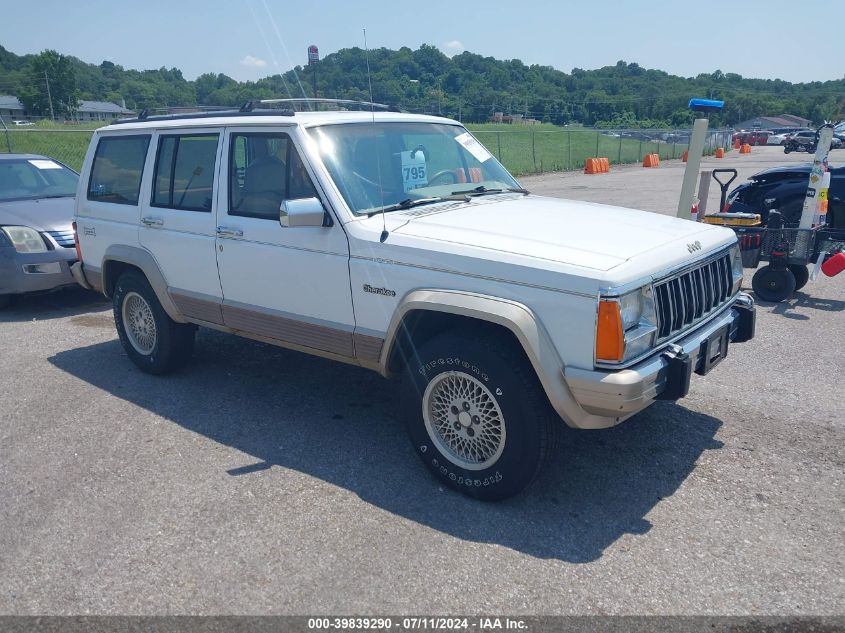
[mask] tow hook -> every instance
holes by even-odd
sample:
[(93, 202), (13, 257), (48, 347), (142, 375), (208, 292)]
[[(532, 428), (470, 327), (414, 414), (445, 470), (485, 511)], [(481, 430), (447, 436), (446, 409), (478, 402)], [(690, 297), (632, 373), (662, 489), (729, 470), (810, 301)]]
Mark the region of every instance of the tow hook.
[(667, 362), (665, 388), (656, 398), (660, 400), (677, 400), (686, 396), (689, 391), (693, 367), (690, 357), (678, 344), (671, 344), (661, 355)]

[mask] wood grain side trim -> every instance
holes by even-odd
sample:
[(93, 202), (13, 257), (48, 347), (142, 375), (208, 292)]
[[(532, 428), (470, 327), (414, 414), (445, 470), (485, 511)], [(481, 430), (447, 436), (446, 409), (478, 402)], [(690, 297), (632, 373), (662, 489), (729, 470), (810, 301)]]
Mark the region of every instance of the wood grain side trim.
[(354, 357), (354, 350), (352, 333), (324, 326), (234, 306), (223, 305), (224, 324), (231, 328), (298, 345), (350, 357)]
[(223, 325), (223, 316), (220, 302), (200, 298), (184, 294), (171, 290), (169, 293), (177, 309), (186, 317)]
[(85, 279), (92, 288), (94, 290), (98, 292), (103, 292), (102, 274), (100, 272), (92, 271), (87, 268), (83, 270)]
[(354, 337), (355, 354), (357, 358), (363, 361), (378, 362), (380, 359), (382, 348), (384, 344), (384, 339), (358, 333), (354, 333)]

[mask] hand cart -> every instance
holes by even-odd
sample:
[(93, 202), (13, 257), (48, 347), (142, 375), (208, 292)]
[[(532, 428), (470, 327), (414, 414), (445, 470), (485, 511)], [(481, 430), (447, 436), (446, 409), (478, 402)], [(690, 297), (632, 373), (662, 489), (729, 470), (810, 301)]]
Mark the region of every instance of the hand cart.
[(751, 287), (759, 298), (766, 301), (780, 302), (789, 298), (793, 292), (805, 286), (811, 276), (807, 267), (810, 263), (820, 265), (823, 260), (837, 253), (845, 251), (845, 230), (820, 227), (811, 229), (784, 228), (782, 215), (772, 209), (767, 227), (754, 227), (732, 226), (738, 237), (744, 267), (756, 269), (761, 261), (769, 263), (754, 274)]

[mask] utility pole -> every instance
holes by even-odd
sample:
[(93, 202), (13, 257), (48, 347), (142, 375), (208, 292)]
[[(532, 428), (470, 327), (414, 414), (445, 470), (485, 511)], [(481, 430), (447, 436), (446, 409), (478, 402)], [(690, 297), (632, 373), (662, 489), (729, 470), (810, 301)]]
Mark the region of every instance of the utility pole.
[(48, 97), (49, 109), (50, 107), (51, 120), (55, 121), (55, 117), (52, 102), (47, 72), (45, 69), (44, 73)]

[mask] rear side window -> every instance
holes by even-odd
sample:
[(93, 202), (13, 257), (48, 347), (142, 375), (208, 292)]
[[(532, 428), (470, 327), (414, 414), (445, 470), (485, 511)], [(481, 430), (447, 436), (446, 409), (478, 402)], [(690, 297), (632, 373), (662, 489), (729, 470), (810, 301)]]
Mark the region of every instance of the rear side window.
[(88, 200), (122, 204), (137, 205), (138, 201), (143, 169), (150, 140), (150, 135), (139, 135), (135, 136), (126, 136), (104, 137), (100, 139), (96, 150), (89, 182)]
[(215, 166), (219, 134), (200, 134), (198, 135), (172, 135), (160, 136), (151, 204), (155, 206), (194, 211), (210, 211), (212, 206)]

